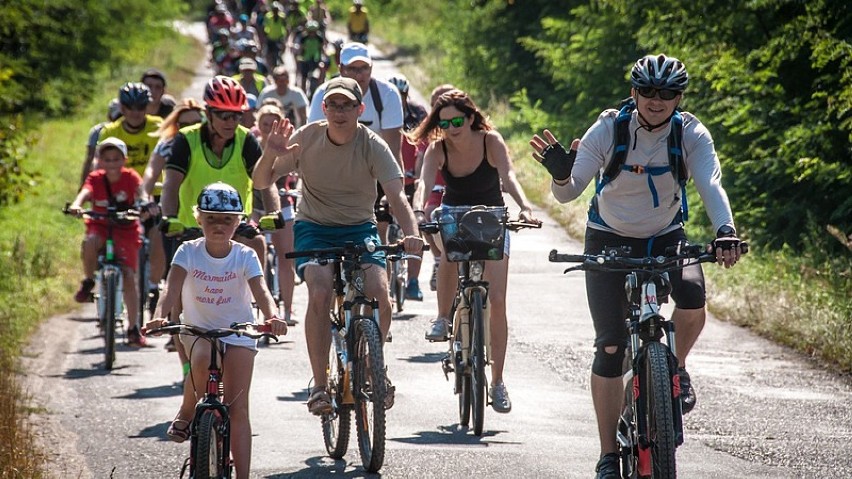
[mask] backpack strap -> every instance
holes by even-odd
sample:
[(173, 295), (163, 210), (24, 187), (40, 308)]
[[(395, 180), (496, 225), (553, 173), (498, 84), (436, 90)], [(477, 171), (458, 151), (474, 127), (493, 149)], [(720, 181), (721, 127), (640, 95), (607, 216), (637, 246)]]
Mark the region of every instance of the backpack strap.
[(381, 125), (383, 106), (381, 97), (379, 92), (377, 83), (375, 79), (371, 78), (369, 85), (369, 89), (372, 99), (373, 105), (378, 115), (379, 130), (382, 130)]
[(688, 179), (688, 174), (685, 164), (682, 145), (683, 131), (683, 116), (678, 108), (670, 118), (671, 128), (668, 140), (668, 153), (669, 165), (660, 167), (644, 167), (640, 165), (625, 165), (630, 142), (630, 133), (629, 128), (635, 104), (632, 98), (628, 98), (621, 103), (614, 125), (614, 144), (612, 156), (603, 173), (596, 178), (596, 188), (595, 195), (590, 203), (588, 215), (589, 220), (600, 225), (607, 226), (600, 215), (598, 208), (598, 197), (606, 185), (612, 181), (623, 171), (628, 171), (638, 174), (647, 174), (649, 189), (651, 191), (653, 204), (655, 208), (659, 206), (659, 198), (652, 177), (671, 172), (681, 189), (681, 214), (676, 215), (674, 222), (688, 221), (688, 206), (685, 186)]

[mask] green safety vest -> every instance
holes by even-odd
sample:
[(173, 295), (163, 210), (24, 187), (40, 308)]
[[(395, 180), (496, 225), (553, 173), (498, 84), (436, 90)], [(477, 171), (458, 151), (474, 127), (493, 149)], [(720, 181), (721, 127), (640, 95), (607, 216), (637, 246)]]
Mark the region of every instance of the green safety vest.
[(214, 182), (221, 181), (235, 188), (240, 194), (243, 201), (245, 214), (250, 216), (252, 209), (252, 181), (246, 170), (242, 155), (243, 147), (249, 131), (241, 125), (237, 128), (233, 142), (224, 149), (221, 159), (214, 154), (208, 145), (203, 144), (201, 137), (201, 128), (203, 124), (198, 124), (181, 130), (188, 142), (190, 150), (190, 160), (188, 169), (179, 190), (179, 206), (178, 220), (187, 227), (198, 227), (193, 212), (193, 206), (197, 204), (198, 196), (204, 187)]

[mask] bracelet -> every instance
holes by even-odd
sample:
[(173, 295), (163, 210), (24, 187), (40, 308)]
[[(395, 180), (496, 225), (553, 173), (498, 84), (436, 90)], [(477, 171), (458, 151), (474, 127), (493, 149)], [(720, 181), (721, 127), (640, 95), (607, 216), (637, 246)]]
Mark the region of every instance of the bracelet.
[(413, 210), (413, 213), (416, 214), (424, 214), (425, 216), (425, 211), (421, 210)]
[(570, 175), (569, 177), (564, 179), (565, 180), (556, 180), (554, 177), (553, 182), (558, 186), (563, 186), (568, 184), (570, 180)]

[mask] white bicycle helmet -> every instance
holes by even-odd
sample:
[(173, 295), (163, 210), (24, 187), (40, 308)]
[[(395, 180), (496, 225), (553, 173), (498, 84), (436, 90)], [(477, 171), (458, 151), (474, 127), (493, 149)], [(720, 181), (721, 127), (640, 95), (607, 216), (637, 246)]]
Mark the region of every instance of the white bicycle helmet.
[(638, 88), (651, 87), (659, 89), (667, 89), (681, 92), (686, 89), (688, 82), (688, 75), (685, 67), (682, 62), (676, 58), (667, 56), (663, 54), (657, 55), (648, 55), (638, 60), (633, 67), (631, 74), (631, 83), (634, 88)]
[(398, 89), (401, 94), (407, 94), (409, 90), (409, 83), (406, 77), (399, 73), (388, 78), (388, 81), (392, 84)]

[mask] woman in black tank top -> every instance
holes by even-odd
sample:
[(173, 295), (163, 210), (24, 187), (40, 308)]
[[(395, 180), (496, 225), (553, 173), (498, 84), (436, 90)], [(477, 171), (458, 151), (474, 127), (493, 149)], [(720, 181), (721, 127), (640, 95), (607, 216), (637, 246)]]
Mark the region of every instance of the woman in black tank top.
[[(515, 175), (505, 142), (466, 93), (459, 90), (452, 90), (440, 96), (433, 106), (433, 110), (410, 137), (416, 143), (428, 139), (431, 143), (425, 152), (418, 186), (413, 203), (414, 210), (423, 210), (434, 183), (435, 174), (440, 170), (446, 184), (442, 205), (451, 206), (504, 206), (502, 191), (508, 192), (521, 208), (519, 217), (525, 221), (537, 221), (532, 217), (531, 207)], [(509, 254), (507, 250), (502, 261), (489, 261), (485, 270), (485, 279), (490, 285), (489, 296), (492, 352), (491, 385), (489, 391), (496, 412), (509, 412), (511, 405), (502, 377), (507, 344), (506, 292)], [(433, 340), (446, 340), (449, 316), (458, 276), (457, 263), (449, 262), (442, 256), (438, 274), (437, 290), (438, 298), (438, 315), (426, 337)]]

